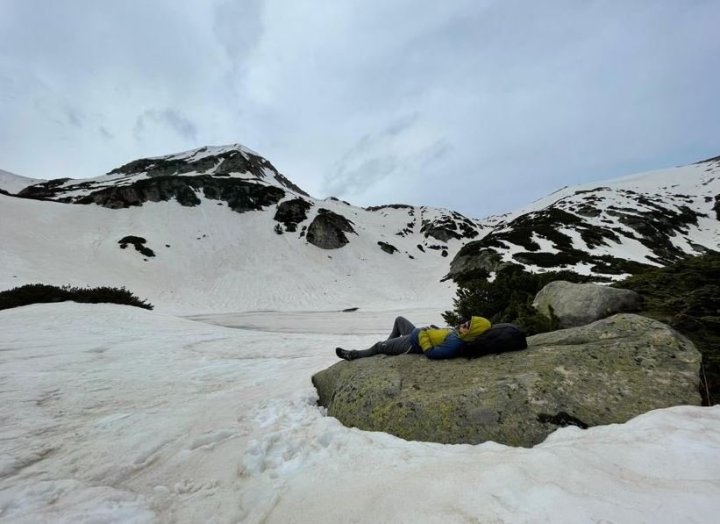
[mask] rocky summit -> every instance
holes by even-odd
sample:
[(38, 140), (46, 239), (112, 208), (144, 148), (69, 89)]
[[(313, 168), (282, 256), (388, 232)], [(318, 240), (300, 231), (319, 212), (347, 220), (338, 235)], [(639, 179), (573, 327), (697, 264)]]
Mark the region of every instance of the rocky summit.
[[(355, 233), (351, 217), (359, 213), (376, 217), (405, 214), (408, 219), (393, 217), (380, 227), (396, 228), (393, 234), (417, 239), (417, 251), (422, 254), (441, 250), (443, 257), (448, 255), (448, 241), (463, 242), (477, 237), (484, 226), (480, 221), (467, 218), (456, 212), (404, 205), (375, 206), (365, 209), (357, 208), (332, 197), (323, 201), (315, 199), (278, 171), (267, 159), (239, 144), (224, 146), (207, 146), (181, 153), (135, 160), (93, 179), (81, 180), (66, 178), (40, 181), (28, 179), (25, 185), (20, 184), (23, 178), (9, 173), (0, 178), (0, 191), (4, 185), (13, 189), (17, 197), (73, 204), (93, 204), (112, 209), (122, 209), (141, 206), (147, 203), (174, 201), (185, 207), (199, 206), (204, 201), (226, 206), (237, 213), (263, 210), (274, 206), (274, 231), (279, 234), (294, 233), (301, 228), (297, 238), (323, 249), (338, 249), (351, 242), (344, 233)], [(397, 220), (403, 221), (399, 227), (394, 224)], [(334, 209), (327, 209), (329, 202)]]
[(699, 380), (700, 354), (690, 341), (664, 324), (648, 318), (631, 314), (619, 314), (585, 326), (561, 330), (530, 337), (528, 350), (487, 356), (473, 360), (432, 361), (420, 355), (382, 356), (339, 362), (311, 377), (319, 396), (319, 403), (344, 424), (371, 431), (384, 431), (405, 439), (446, 443), (477, 443), (492, 441), (515, 446), (534, 446), (559, 427), (571, 425), (583, 428), (626, 421), (650, 410), (679, 405), (700, 405)]

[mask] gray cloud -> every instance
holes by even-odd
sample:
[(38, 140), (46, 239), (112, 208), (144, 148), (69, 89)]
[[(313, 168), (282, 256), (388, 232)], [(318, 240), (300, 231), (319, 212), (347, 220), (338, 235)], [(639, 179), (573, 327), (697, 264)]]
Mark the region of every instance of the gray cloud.
[(720, 19), (720, 2), (636, 0), (631, 2), (578, 1), (464, 0), (437, 3), (429, 0), (354, 0), (319, 3), (307, 0), (216, 0), (99, 2), (92, 0), (3, 0), (0, 29), (0, 168), (37, 178), (95, 176), (135, 158), (169, 153), (207, 144), (243, 143), (263, 154), (296, 183), (319, 198), (333, 194), (364, 206), (391, 201), (447, 207), (475, 216), (505, 211), (566, 185), (683, 163), (720, 154), (720, 106), (716, 102), (720, 73), (714, 66), (720, 51), (716, 28)]
[[(408, 183), (414, 174), (443, 159), (451, 149), (444, 139), (433, 138), (421, 125), (419, 112), (397, 117), (378, 132), (365, 134), (338, 160), (334, 169), (325, 178), (324, 192), (330, 194), (340, 194), (352, 200), (361, 199), (367, 195), (373, 195), (381, 186), (384, 194), (387, 180), (392, 179), (400, 183), (404, 180)], [(384, 195), (385, 200), (393, 200), (396, 196)]]
[(213, 30), (216, 37), (225, 50), (229, 58), (235, 63), (242, 61), (246, 54), (254, 48), (260, 40), (263, 30), (262, 14), (263, 4), (262, 0), (227, 0), (214, 6), (213, 19)]
[(84, 118), (81, 112), (75, 108), (67, 106), (64, 109), (66, 119), (69, 124), (75, 127), (82, 127)]
[(105, 126), (101, 125), (98, 129), (98, 131), (103, 138), (107, 140), (112, 140), (110, 139), (116, 138), (114, 136)]
[(182, 138), (192, 141), (197, 141), (197, 128), (195, 124), (176, 110), (170, 109), (166, 109), (160, 110), (154, 109), (143, 112), (137, 119), (132, 132), (137, 140), (144, 140), (146, 133), (154, 132), (158, 126), (164, 127), (172, 130), (178, 134)]

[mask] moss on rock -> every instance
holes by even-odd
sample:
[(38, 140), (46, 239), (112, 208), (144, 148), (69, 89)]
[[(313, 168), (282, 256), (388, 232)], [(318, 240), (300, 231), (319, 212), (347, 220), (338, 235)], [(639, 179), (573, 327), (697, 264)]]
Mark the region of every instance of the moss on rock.
[(384, 431), (409, 440), (474, 444), (490, 440), (513, 446), (531, 446), (540, 442), (557, 427), (580, 422), (587, 426), (622, 422), (653, 409), (685, 404), (698, 405), (701, 399), (697, 391), (700, 355), (691, 342), (661, 323), (635, 315), (617, 315), (590, 325), (529, 337), (529, 350), (489, 356), (469, 361), (462, 359), (434, 361), (417, 354), (392, 357), (378, 356), (349, 362), (343, 361), (312, 376), (321, 404), (345, 425), (373, 431)]

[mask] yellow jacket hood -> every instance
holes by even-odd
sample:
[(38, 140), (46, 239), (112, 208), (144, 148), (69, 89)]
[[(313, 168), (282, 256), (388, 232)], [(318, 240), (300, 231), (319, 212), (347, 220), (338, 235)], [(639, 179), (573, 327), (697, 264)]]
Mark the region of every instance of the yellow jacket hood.
[(459, 335), (461, 339), (465, 342), (471, 342), (480, 335), (486, 331), (491, 327), (491, 322), (487, 319), (483, 317), (477, 316), (472, 316), (470, 322), (470, 327), (467, 333), (463, 335)]

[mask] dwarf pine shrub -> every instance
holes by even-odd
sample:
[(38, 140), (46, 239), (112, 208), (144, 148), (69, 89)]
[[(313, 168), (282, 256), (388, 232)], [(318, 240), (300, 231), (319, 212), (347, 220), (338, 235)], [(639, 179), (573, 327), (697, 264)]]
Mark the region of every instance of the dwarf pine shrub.
[(655, 268), (641, 272), (613, 285), (618, 288), (631, 289), (644, 297), (644, 309), (640, 314), (662, 321), (688, 337), (702, 354), (703, 359), (700, 380), (700, 391), (705, 405), (712, 405), (720, 403), (720, 253), (714, 252), (705, 255), (686, 259), (662, 268)]
[(561, 271), (541, 273), (529, 272), (519, 265), (511, 264), (498, 271), (492, 281), (487, 280), (487, 273), (476, 271), (472, 275), (468, 274), (458, 283), (458, 289), (453, 303), (454, 309), (443, 313), (444, 320), (450, 325), (456, 325), (474, 315), (484, 316), (494, 323), (510, 322), (520, 326), (529, 335), (558, 329), (557, 322), (538, 313), (531, 305), (536, 294), (548, 283), (557, 280), (564, 280), (574, 282), (587, 282), (591, 278), (569, 271)]
[(134, 306), (152, 310), (153, 305), (137, 297), (125, 288), (105, 287), (85, 288), (66, 286), (59, 287), (45, 284), (30, 284), (0, 292), (0, 310), (23, 306), (38, 303), (48, 303), (70, 301), (81, 303), (110, 303)]

